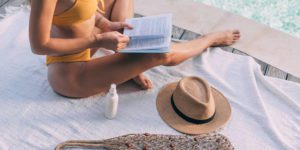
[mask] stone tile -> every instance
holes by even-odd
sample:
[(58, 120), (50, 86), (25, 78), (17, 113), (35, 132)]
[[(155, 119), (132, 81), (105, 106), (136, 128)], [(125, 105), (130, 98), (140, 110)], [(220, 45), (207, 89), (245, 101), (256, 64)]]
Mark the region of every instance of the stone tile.
[[(268, 64), (265, 63), (260, 60), (255, 58), (251, 56), (249, 57), (251, 57), (260, 65), (262, 73), (265, 75), (266, 73), (266, 69), (267, 71)], [(243, 52), (236, 49), (235, 50), (234, 48), (233, 53), (242, 55), (246, 56), (250, 56), (249, 55)]]
[(287, 75), (288, 74), (283, 71), (277, 68), (270, 65), (267, 67), (266, 74), (266, 76), (269, 76), (278, 78), (286, 80), (287, 76)]
[(287, 80), (292, 81), (299, 83), (300, 83), (300, 78), (298, 78), (290, 74), (288, 74)]
[(134, 18), (137, 18), (142, 17), (144, 16), (136, 13), (134, 14)]
[(182, 36), (184, 32), (184, 29), (178, 27), (173, 25), (172, 32), (172, 38), (176, 39), (180, 39)]
[(230, 47), (226, 46), (228, 47), (220, 47), (222, 50), (233, 53), (234, 49), (235, 48)]
[(247, 56), (249, 55), (239, 50), (235, 49), (233, 49), (233, 53), (241, 55)]
[(185, 30), (181, 38), (181, 40), (192, 40), (200, 36), (201, 35), (187, 30)]
[(265, 75), (267, 71), (267, 69), (269, 65), (265, 63), (258, 59), (254, 58), (255, 61), (260, 65), (262, 73)]

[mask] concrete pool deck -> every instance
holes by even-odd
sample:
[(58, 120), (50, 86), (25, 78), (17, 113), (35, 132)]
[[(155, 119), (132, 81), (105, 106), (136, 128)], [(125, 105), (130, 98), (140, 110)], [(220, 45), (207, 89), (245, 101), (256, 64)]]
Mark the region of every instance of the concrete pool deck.
[[(197, 34), (203, 34), (215, 31), (218, 31), (226, 29), (233, 29), (237, 28), (241, 31), (242, 37), (240, 41), (232, 46), (232, 48), (241, 50), (245, 53), (287, 72), (285, 73), (277, 69), (273, 69), (267, 66), (262, 66), (269, 70), (266, 74), (268, 75), (270, 71), (275, 72), (277, 73), (276, 77), (280, 76), (282, 78), (294, 78), (293, 75), (300, 77), (300, 39), (251, 20), (210, 6), (189, 0), (153, 0), (149, 1), (141, 0), (135, 0), (135, 13), (145, 16), (166, 13), (173, 13), (173, 24), (183, 29), (188, 30)], [(290, 75), (287, 75), (288, 72)]]

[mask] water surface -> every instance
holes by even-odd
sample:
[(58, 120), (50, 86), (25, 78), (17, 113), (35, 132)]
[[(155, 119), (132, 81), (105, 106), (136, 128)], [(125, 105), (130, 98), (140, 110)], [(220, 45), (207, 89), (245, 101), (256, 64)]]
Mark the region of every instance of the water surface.
[(233, 13), (238, 14), (269, 26), (275, 29), (277, 29), (295, 36), (300, 38), (300, 0), (193, 0), (198, 2), (202, 2), (209, 5), (229, 11)]

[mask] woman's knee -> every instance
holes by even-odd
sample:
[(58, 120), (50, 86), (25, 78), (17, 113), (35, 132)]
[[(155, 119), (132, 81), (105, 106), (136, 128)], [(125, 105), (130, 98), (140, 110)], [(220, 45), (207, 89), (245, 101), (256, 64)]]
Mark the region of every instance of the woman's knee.
[(115, 0), (113, 3), (112, 11), (110, 17), (111, 15), (111, 21), (124, 21), (128, 18), (132, 18), (134, 13), (133, 10), (133, 1), (131, 0), (125, 0), (127, 1), (123, 0)]
[(177, 55), (173, 52), (169, 52), (169, 53), (158, 54), (155, 56), (153, 57), (156, 57), (156, 60), (157, 58), (160, 63), (161, 61), (161, 65), (166, 66), (174, 66), (180, 64), (174, 59), (175, 57), (173, 56)]

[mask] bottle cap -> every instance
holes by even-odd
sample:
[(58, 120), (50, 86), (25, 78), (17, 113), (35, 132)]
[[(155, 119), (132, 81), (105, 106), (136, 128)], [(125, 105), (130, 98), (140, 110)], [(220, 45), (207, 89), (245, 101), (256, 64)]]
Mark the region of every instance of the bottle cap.
[(112, 83), (114, 84), (111, 84), (111, 86), (109, 92), (110, 93), (116, 93), (117, 92), (116, 88), (116, 84)]

